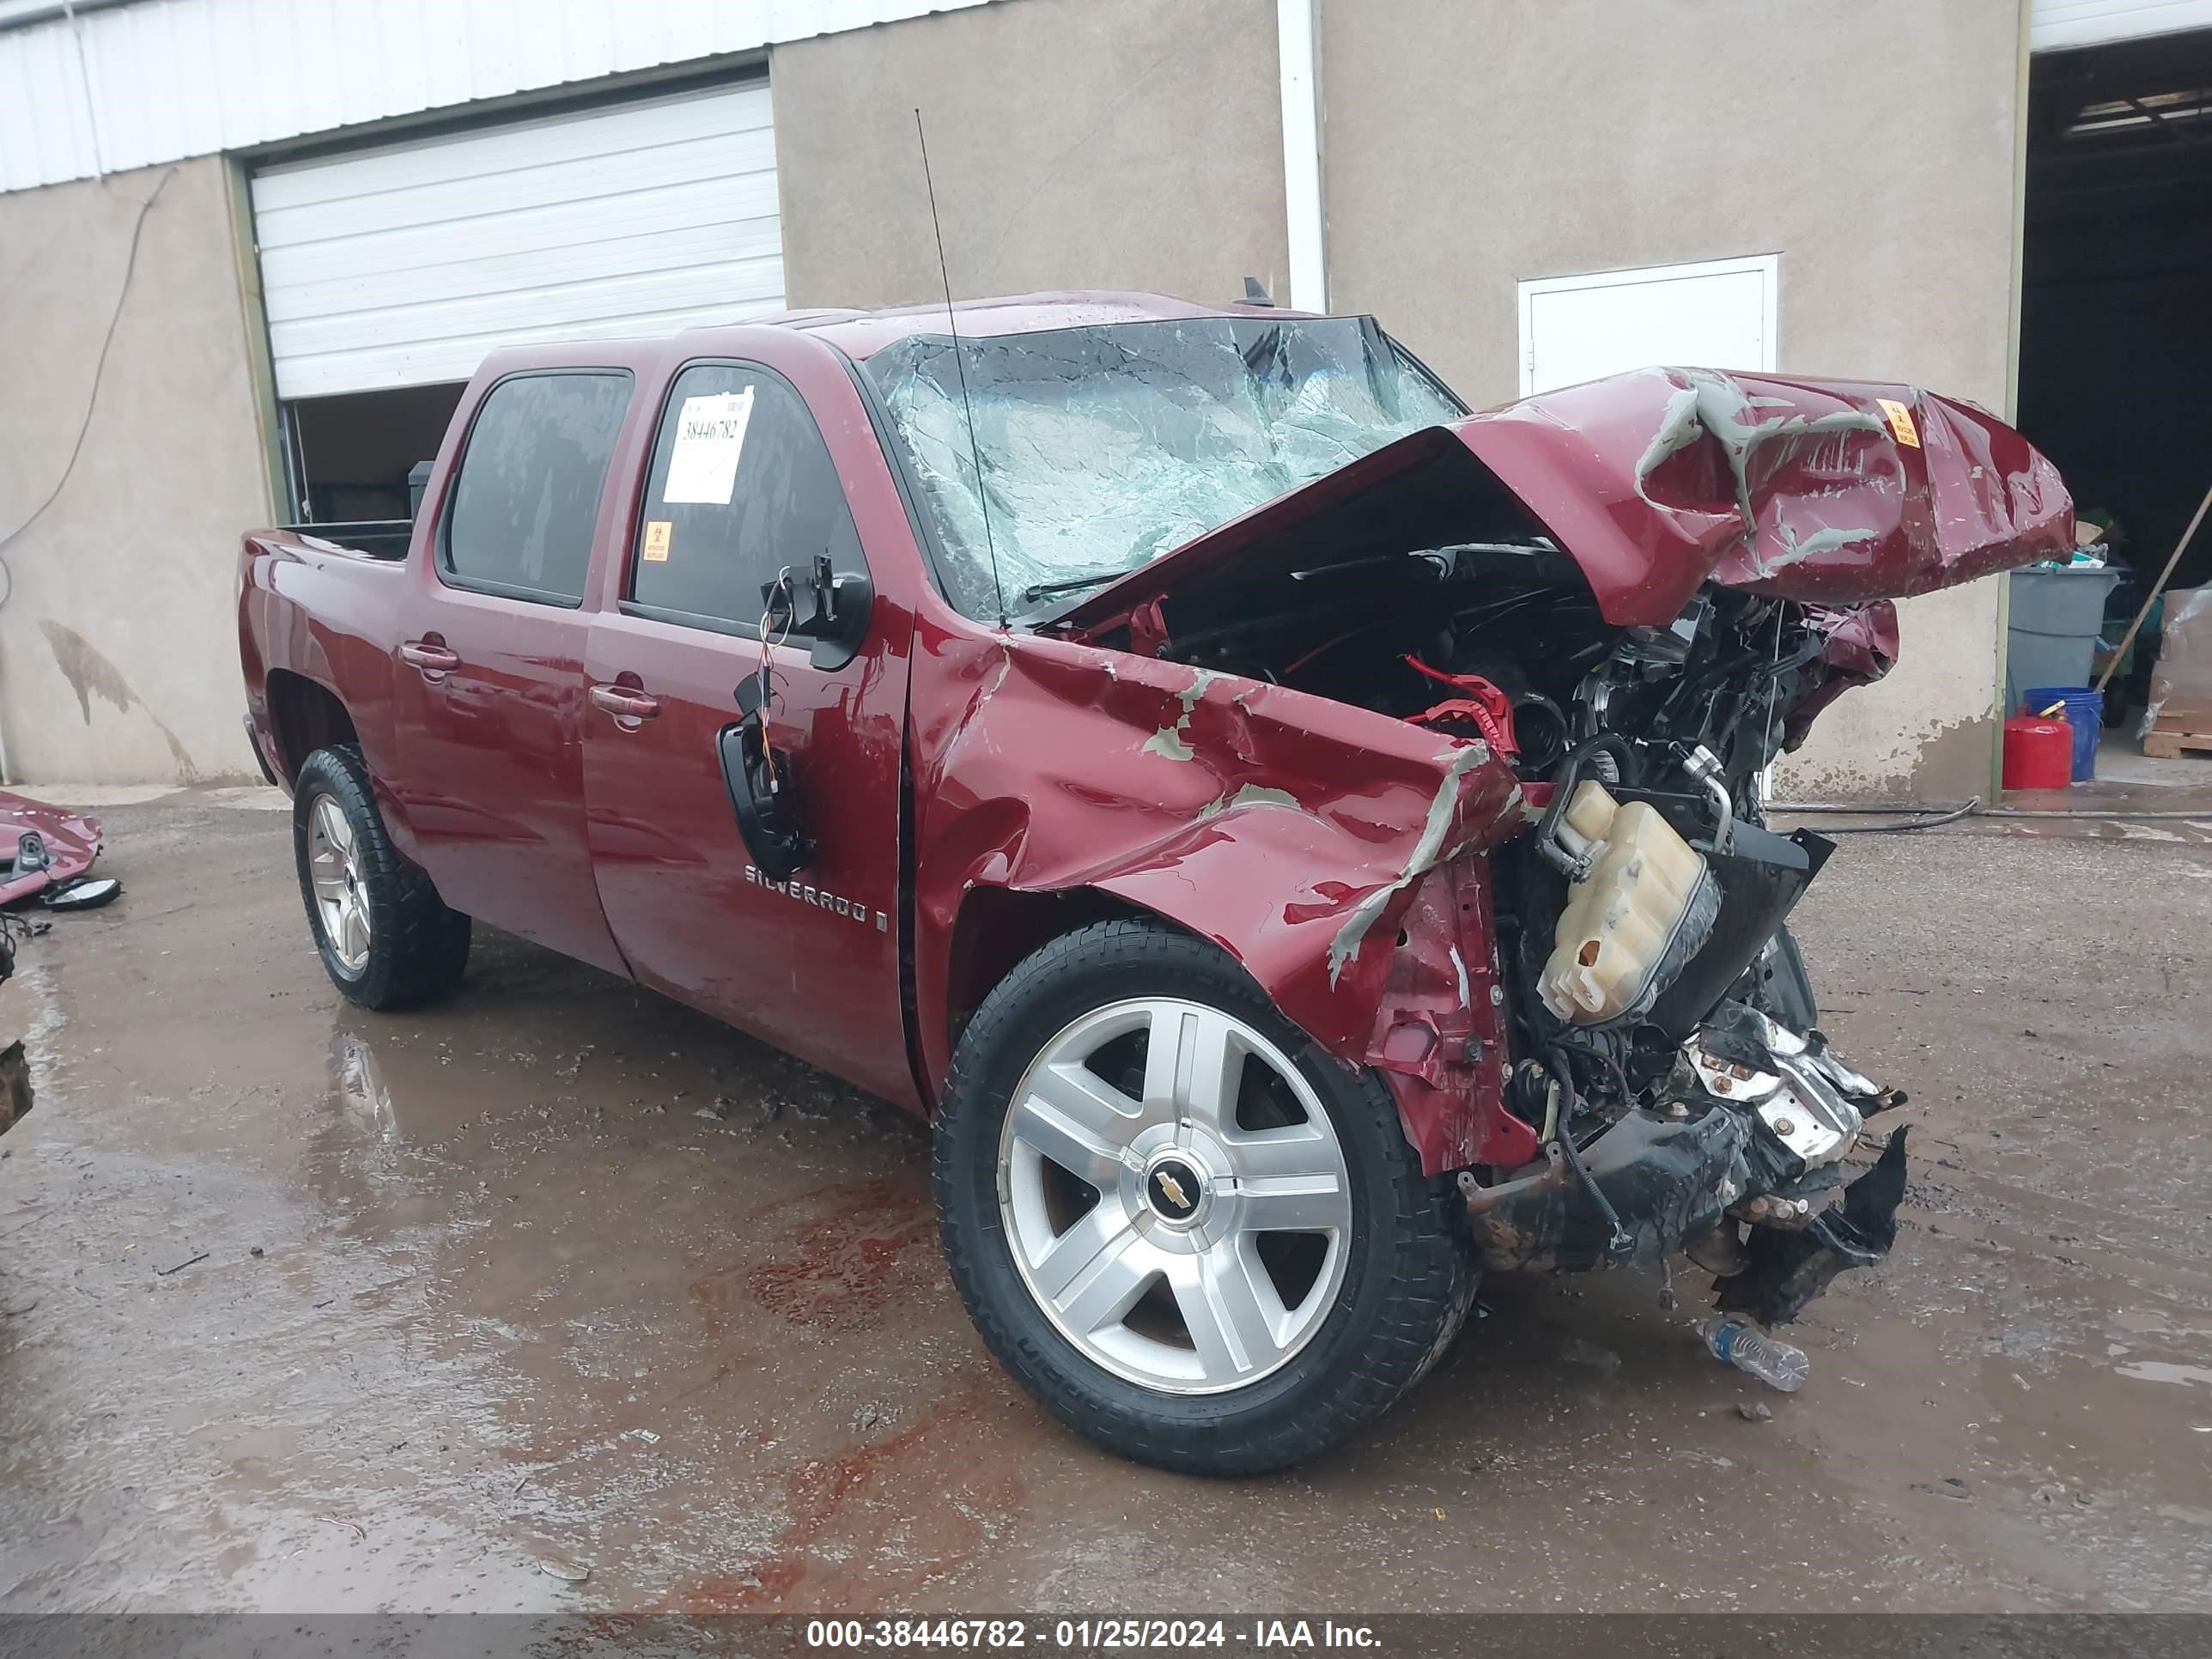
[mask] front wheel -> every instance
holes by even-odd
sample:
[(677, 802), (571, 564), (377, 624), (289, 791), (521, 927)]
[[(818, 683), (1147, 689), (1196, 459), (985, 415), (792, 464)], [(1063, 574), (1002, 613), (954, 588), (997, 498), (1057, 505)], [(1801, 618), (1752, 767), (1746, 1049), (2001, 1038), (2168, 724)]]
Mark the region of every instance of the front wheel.
[(1100, 1444), (1136, 1460), (1195, 1474), (1259, 1474), (1313, 1457), (1374, 1418), (1417, 1381), (1458, 1331), (1474, 1297), (1474, 1267), (1454, 1194), (1422, 1174), (1385, 1087), (1325, 1054), (1216, 946), (1154, 925), (1120, 921), (1090, 927), (1042, 947), (994, 990), (963, 1034), (939, 1124), (933, 1170), (947, 1262), (969, 1314), (998, 1359), (1047, 1409)]
[(392, 842), (375, 805), (369, 775), (358, 750), (347, 744), (316, 750), (302, 764), (294, 787), (295, 861), (312, 933), (326, 971), (336, 987), (352, 1001), (372, 1009), (395, 1009), (441, 998), (457, 985), (465, 967), (471, 942), (471, 920), (445, 906), (427, 874), (404, 856)]

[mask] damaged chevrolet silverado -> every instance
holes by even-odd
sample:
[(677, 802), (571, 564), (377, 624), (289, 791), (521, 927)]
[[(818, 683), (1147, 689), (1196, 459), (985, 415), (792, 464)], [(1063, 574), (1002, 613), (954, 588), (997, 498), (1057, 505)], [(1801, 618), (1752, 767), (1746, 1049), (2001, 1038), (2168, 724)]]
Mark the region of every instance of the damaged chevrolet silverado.
[(1900, 1099), (1832, 1050), (1786, 921), (1832, 847), (1765, 824), (1760, 780), (1830, 701), (1887, 671), (1899, 647), (1892, 603), (2065, 550), (2072, 505), (2052, 467), (1987, 413), (1917, 389), (1654, 368), (1474, 414), (1371, 321), (1117, 295), (1060, 295), (888, 313), (811, 313), (650, 343), (517, 348), (495, 354), (464, 396), (408, 534), (327, 538), (311, 526), (245, 537), (240, 624), (253, 744), (295, 800), (295, 844), (311, 933), (331, 980), (356, 1003), (394, 1008), (452, 990), (478, 920), (665, 993), (930, 1118), (945, 1253), (976, 1327), (1006, 1369), (1064, 1422), (1122, 1455), (1194, 1472), (1260, 1472), (1316, 1455), (1385, 1409), (1447, 1348), (1486, 1268), (1572, 1272), (1688, 1258), (1715, 1275), (1719, 1304), (1772, 1324), (1887, 1248), (1904, 1182), (1904, 1137), (1847, 1182), (1864, 1122)]

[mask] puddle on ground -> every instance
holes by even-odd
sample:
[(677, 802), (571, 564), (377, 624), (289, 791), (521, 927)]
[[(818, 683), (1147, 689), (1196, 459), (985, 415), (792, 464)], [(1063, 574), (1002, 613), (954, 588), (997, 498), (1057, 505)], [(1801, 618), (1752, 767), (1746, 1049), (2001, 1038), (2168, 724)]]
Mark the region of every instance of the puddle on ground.
[[(450, 1005), (381, 1018), (341, 1006), (305, 944), (279, 817), (209, 811), (192, 820), (159, 807), (119, 815), (110, 838), (131, 897), (40, 940), (2, 1005), (33, 1026), (40, 1104), (0, 1146), (0, 1304), (33, 1304), (0, 1326), (0, 1607), (639, 1609), (1093, 1607), (1099, 1583), (1138, 1586), (1147, 1607), (2212, 1607), (2203, 1495), (2212, 1488), (2212, 1253), (2199, 1235), (2209, 1177), (2191, 963), (2158, 957), (2186, 904), (2150, 871), (2072, 958), (2060, 939), (2034, 971), (2007, 963), (2002, 906), (1954, 916), (1981, 878), (2056, 888), (2070, 871), (1995, 871), (1896, 849), (1839, 860), (1807, 903), (1808, 951), (1869, 965), (1831, 975), (1832, 1031), (1856, 1065), (1913, 1088), (1917, 1170), (1898, 1253), (1879, 1273), (1845, 1279), (1790, 1334), (1814, 1358), (1807, 1389), (1785, 1398), (1711, 1360), (1688, 1330), (1704, 1280), (1682, 1272), (1672, 1310), (1651, 1277), (1492, 1280), (1485, 1318), (1376, 1431), (1320, 1464), (1264, 1482), (1196, 1482), (1105, 1459), (1058, 1429), (987, 1358), (939, 1262), (922, 1129), (898, 1113), (663, 1000), (494, 935)], [(1972, 860), (2074, 857), (2087, 845), (1982, 839)], [(2036, 1000), (2039, 976), (2100, 987), (2113, 1006)], [(1913, 880), (1943, 899), (1898, 911), (1891, 896)]]
[(2116, 1365), (2114, 1369), (2118, 1376), (2154, 1382), (2212, 1387), (2212, 1367), (2139, 1359)]

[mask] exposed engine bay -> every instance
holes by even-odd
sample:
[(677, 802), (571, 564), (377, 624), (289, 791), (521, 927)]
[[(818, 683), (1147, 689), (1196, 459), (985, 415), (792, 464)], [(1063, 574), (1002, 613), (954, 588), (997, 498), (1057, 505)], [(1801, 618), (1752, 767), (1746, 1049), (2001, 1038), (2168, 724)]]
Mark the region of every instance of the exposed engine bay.
[(1292, 571), (1265, 597), (1301, 599), (1293, 608), (1223, 606), (1220, 622), (1162, 642), (1159, 654), (1366, 706), (1453, 737), (1482, 739), (1519, 777), (1531, 828), (1491, 852), (1500, 972), (1510, 1018), (1505, 1108), (1535, 1131), (1540, 1159), (1518, 1169), (1474, 1168), (1460, 1175), (1482, 1258), (1492, 1268), (1566, 1271), (1662, 1261), (1680, 1250), (1718, 1278), (1718, 1304), (1770, 1323), (1788, 1322), (1840, 1271), (1876, 1261), (1890, 1247), (1905, 1181), (1903, 1132), (1874, 1167), (1844, 1189), (1844, 1164), (1869, 1118), (1902, 1103), (1832, 1053), (1786, 921), (1834, 846), (1808, 831), (1778, 835), (1762, 821), (1761, 775), (1835, 695), (1885, 672), (1895, 655), (1895, 617), (1887, 601), (1838, 609), (1707, 586), (1669, 628), (1607, 624), (1578, 570), (1541, 536), (1504, 541)]
[[(1690, 1255), (1718, 1277), (1721, 1306), (1784, 1322), (1841, 1270), (1875, 1261), (1891, 1246), (1905, 1182), (1903, 1132), (1846, 1188), (1844, 1166), (1869, 1117), (1899, 1103), (1832, 1052), (1787, 921), (1833, 848), (1765, 824), (1762, 778), (1839, 694), (1886, 674), (1899, 650), (1893, 601), (2050, 556), (2070, 544), (2072, 502), (2050, 462), (1984, 410), (1911, 387), (1799, 381), (1682, 368), (1639, 370), (1409, 434), (1141, 564), (1038, 621), (1061, 637), (1196, 668), (1186, 712), (1204, 702), (1205, 676), (1233, 674), (1386, 714), (1462, 742), (1443, 777), (1482, 777), (1462, 872), (1445, 846), (1446, 793), (1396, 879), (1362, 897), (1328, 947), (1330, 988), (1391, 896), (1410, 893), (1372, 1034), (1358, 1055), (1387, 1079), (1426, 1170), (1455, 1170), (1488, 1266), (1569, 1271)], [(1349, 1035), (1327, 999), (1279, 968), (1271, 992), (1324, 1042)], [(1234, 720), (1209, 730), (1246, 766)], [(1195, 718), (1178, 752), (1203, 753)], [(1446, 884), (1414, 890), (1433, 864)]]

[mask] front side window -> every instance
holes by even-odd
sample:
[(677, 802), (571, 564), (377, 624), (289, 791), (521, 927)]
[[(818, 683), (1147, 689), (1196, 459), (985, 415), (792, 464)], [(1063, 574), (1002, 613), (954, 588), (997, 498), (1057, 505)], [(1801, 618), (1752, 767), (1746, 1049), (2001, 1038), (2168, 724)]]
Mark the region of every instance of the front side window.
[(864, 568), (858, 536), (832, 458), (802, 395), (774, 372), (743, 364), (705, 363), (688, 367), (677, 377), (662, 416), (634, 552), (629, 598), (635, 608), (674, 619), (754, 629), (765, 610), (764, 592), (787, 568), (795, 582), (804, 583), (816, 557), (827, 553), (839, 572)]
[(446, 574), (459, 585), (542, 602), (573, 605), (580, 601), (586, 581), (599, 501), (632, 386), (627, 372), (559, 372), (514, 376), (494, 386), (474, 418), (453, 494), (441, 556)]
[(1369, 319), (1223, 317), (1128, 323), (959, 341), (967, 394), (950, 336), (914, 335), (867, 358), (863, 368), (884, 403), (945, 556), (941, 574), (950, 599), (970, 617), (992, 617), (1034, 612), (1083, 587), (1111, 579), (1259, 505), (1422, 428), (1457, 418), (1466, 410)]

